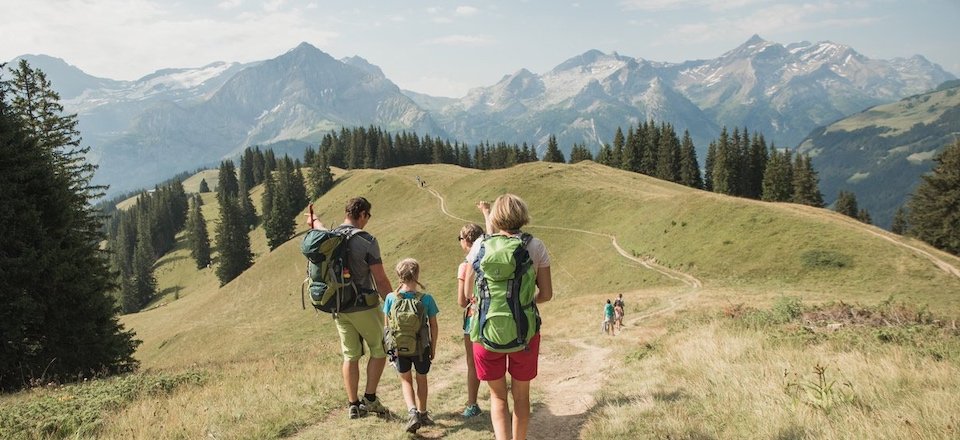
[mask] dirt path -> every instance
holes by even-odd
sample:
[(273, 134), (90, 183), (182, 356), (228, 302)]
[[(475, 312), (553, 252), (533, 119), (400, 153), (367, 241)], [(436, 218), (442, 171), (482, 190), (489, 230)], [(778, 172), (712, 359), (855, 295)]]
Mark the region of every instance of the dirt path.
[[(552, 340), (551, 344), (566, 344), (575, 348), (575, 353), (552, 353), (547, 349), (541, 354), (539, 373), (534, 389), (534, 393), (542, 393), (543, 406), (535, 406), (531, 417), (529, 435), (530, 439), (572, 440), (579, 439), (581, 428), (589, 416), (589, 410), (595, 406), (597, 393), (604, 384), (605, 371), (614, 366), (611, 357), (613, 349), (595, 344), (595, 336), (575, 339)], [(614, 249), (623, 257), (637, 263), (643, 268), (654, 271), (684, 284), (689, 288), (687, 294), (671, 295), (664, 306), (630, 319), (622, 331), (628, 331), (638, 323), (670, 312), (693, 299), (702, 282), (692, 275), (660, 265), (654, 259), (633, 256), (619, 245), (614, 235), (580, 229), (528, 224), (527, 228), (558, 230), (605, 237), (609, 239)], [(445, 198), (440, 192), (432, 188), (426, 188), (438, 201), (440, 210), (444, 215), (463, 222), (471, 222), (448, 211)]]

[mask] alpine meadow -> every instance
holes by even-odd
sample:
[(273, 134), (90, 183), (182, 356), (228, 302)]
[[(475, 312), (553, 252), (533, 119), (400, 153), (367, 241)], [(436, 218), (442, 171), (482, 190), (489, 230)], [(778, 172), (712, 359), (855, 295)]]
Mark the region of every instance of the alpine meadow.
[[(528, 229), (550, 245), (556, 298), (541, 309), (544, 322), (541, 374), (534, 383), (531, 436), (558, 438), (862, 438), (955, 438), (960, 406), (950, 391), (960, 386), (960, 340), (955, 321), (960, 299), (960, 258), (823, 209), (784, 203), (758, 202), (709, 193), (588, 162), (572, 165), (542, 162), (483, 172), (450, 165), (419, 165), (386, 170), (337, 171), (334, 188), (315, 201), (316, 215), (328, 224), (338, 222), (345, 199), (363, 193), (375, 207), (377, 221), (367, 228), (380, 239), (385, 263), (416, 255), (423, 267), (421, 278), (440, 306), (441, 337), (431, 387), (436, 425), (419, 433), (426, 438), (490, 438), (489, 420), (460, 420), (464, 372), (452, 271), (460, 257), (452, 235), (466, 221), (481, 221), (474, 202), (512, 191), (529, 201), (534, 218)], [(157, 289), (162, 295), (147, 311), (123, 316), (121, 322), (143, 341), (135, 354), (142, 366), (136, 374), (73, 385), (43, 387), (2, 397), (2, 427), (5, 438), (91, 437), (114, 438), (403, 438), (400, 420), (363, 419), (359, 422), (343, 419), (338, 343), (330, 315), (301, 309), (300, 288), (304, 267), (297, 240), (305, 229), (298, 224), (297, 236), (270, 252), (261, 226), (249, 233), (255, 264), (221, 288), (211, 269), (196, 270), (183, 235), (156, 266)], [(615, 339), (596, 334), (601, 302), (622, 292), (626, 301), (625, 328)], [(398, 380), (387, 371), (379, 393), (389, 408), (402, 408)], [(219, 211), (214, 193), (203, 193), (202, 211), (212, 229)], [(251, 192), (256, 201), (262, 194), (259, 186)], [(417, 175), (430, 184), (419, 188)]]
[[(483, 2), (182, 2), (100, 0), (48, 2), (13, 0), (0, 14), (0, 112), (0, 440), (125, 439), (506, 439), (629, 439), (716, 440), (960, 439), (960, 84), (960, 59), (939, 40), (956, 41), (959, 6), (944, 0), (909, 2), (630, 0), (591, 3)], [(896, 54), (906, 46), (932, 56)]]

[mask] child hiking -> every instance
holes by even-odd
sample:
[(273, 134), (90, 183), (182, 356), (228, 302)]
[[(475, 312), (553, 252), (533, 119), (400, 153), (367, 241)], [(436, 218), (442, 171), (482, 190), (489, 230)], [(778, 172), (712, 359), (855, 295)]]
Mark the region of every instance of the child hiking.
[(617, 326), (618, 331), (622, 327), (622, 323), (625, 311), (625, 304), (623, 300), (623, 293), (619, 294), (618, 293), (618, 297), (613, 303), (615, 310), (615, 319)]
[[(388, 352), (395, 356), (394, 363), (401, 379), (403, 397), (408, 408), (407, 432), (414, 433), (422, 426), (434, 425), (427, 410), (428, 387), (427, 376), (431, 367), (431, 362), (435, 355), (438, 335), (437, 315), (439, 311), (434, 299), (430, 294), (417, 290), (424, 287), (419, 281), (420, 267), (416, 259), (408, 258), (399, 262), (396, 267), (396, 272), (400, 282), (396, 291), (388, 295), (383, 306)], [(416, 370), (416, 391), (414, 388), (412, 368)]]
[(608, 298), (604, 307), (604, 329), (607, 334), (614, 336), (615, 311), (614, 307), (611, 302)]
[[(470, 262), (465, 258), (458, 267), (457, 280), (457, 297), (458, 305), (463, 308), (463, 338), (466, 357), (467, 375), (466, 379), (467, 387), (467, 401), (462, 416), (467, 418), (479, 415), (481, 410), (477, 402), (480, 381), (477, 377), (473, 354), (473, 343), (470, 338), (470, 333), (472, 320), (476, 314), (476, 302), (471, 285), (466, 283), (466, 275)], [(470, 250), (476, 240), (483, 235), (483, 229), (478, 225), (471, 223), (462, 227), (458, 236), (459, 245), (465, 254)]]
[[(509, 417), (508, 392), (513, 394), (512, 438), (518, 440), (526, 439), (530, 416), (530, 381), (537, 376), (540, 339), (540, 317), (536, 305), (551, 300), (553, 295), (549, 255), (543, 242), (520, 230), (531, 221), (526, 203), (514, 194), (503, 194), (495, 200), (492, 207), (484, 202), (478, 204), (485, 217), (485, 223), (494, 233), (476, 241), (468, 254), (467, 260), (472, 264), (467, 268), (466, 284), (475, 286), (479, 312), (471, 324), (474, 360), (479, 379), (487, 382), (490, 389), (490, 412), (496, 438), (500, 440), (511, 438), (511, 421)], [(509, 392), (506, 380), (507, 371), (511, 377)]]

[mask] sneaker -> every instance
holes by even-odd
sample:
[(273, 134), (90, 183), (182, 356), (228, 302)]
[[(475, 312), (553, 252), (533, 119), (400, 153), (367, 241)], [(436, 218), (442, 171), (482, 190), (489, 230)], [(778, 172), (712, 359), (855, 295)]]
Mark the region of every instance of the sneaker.
[(365, 416), (367, 412), (362, 405), (358, 404), (351, 404), (348, 408), (348, 419), (358, 419)]
[(432, 426), (436, 423), (430, 418), (430, 414), (428, 410), (423, 412), (419, 413), (419, 417), (420, 423), (423, 426)]
[(478, 404), (472, 404), (474, 405), (467, 406), (464, 410), (462, 414), (464, 418), (468, 418), (477, 416), (481, 414), (481, 410)]
[(421, 424), (421, 420), (420, 413), (414, 408), (410, 408), (408, 414), (408, 421), (406, 425), (406, 431), (410, 433), (414, 433), (420, 428)]
[(370, 413), (375, 413), (380, 416), (384, 416), (384, 417), (389, 415), (389, 410), (383, 406), (379, 398), (372, 402), (363, 397), (361, 400), (360, 406), (365, 412)]

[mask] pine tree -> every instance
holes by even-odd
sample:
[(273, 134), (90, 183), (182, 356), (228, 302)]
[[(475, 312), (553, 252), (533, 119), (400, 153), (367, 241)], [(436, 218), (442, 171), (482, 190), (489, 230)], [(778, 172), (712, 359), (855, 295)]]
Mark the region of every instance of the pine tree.
[(42, 73), (22, 61), (17, 70), (11, 69), (12, 81), (0, 80), (0, 212), (4, 212), (0, 227), (0, 355), (0, 389), (9, 390), (21, 388), (31, 380), (73, 380), (89, 376), (93, 371), (111, 373), (130, 371), (138, 366), (132, 355), (140, 342), (118, 322), (116, 302), (107, 293), (116, 288), (106, 253), (99, 247), (104, 238), (102, 218), (91, 202), (101, 195), (102, 188), (89, 184), (94, 167), (86, 163), (77, 130), (76, 115), (65, 116), (58, 96)]
[(594, 160), (590, 152), (585, 145), (579, 144), (574, 144), (571, 151), (570, 162), (571, 164), (587, 160)]
[(931, 173), (923, 176), (909, 203), (909, 221), (911, 234), (931, 245), (960, 256), (960, 139), (952, 144), (946, 147), (934, 159), (934, 165)]
[(865, 208), (860, 208), (858, 211), (856, 218), (862, 222), (868, 224), (872, 224), (872, 218), (869, 213)]
[(623, 169), (627, 169), (624, 161), (624, 154), (625, 138), (621, 128), (619, 126), (614, 136), (612, 154), (612, 166)]
[(210, 192), (210, 189), (208, 184), (206, 180), (205, 179), (201, 179), (199, 186), (198, 192), (201, 193), (205, 193)]
[(815, 207), (823, 207), (824, 204), (822, 195), (819, 190), (817, 174), (813, 167), (809, 157), (798, 153), (795, 158), (793, 169), (793, 194), (792, 199), (793, 203), (803, 204)]
[(562, 153), (559, 149), (557, 143), (556, 137), (553, 135), (549, 135), (548, 141), (547, 150), (542, 160), (546, 162), (564, 163), (565, 159)]
[(662, 180), (677, 182), (680, 180), (680, 145), (672, 126), (666, 125), (662, 125), (660, 140), (660, 144), (658, 147), (658, 156), (656, 172), (655, 176)]
[(700, 172), (699, 164), (697, 159), (695, 147), (688, 130), (685, 130), (681, 144), (680, 159), (680, 183), (690, 187), (699, 189), (703, 188), (703, 181)]
[(793, 200), (793, 168), (790, 157), (791, 155), (789, 149), (779, 153), (774, 146), (771, 146), (769, 157), (764, 172), (762, 184), (762, 191), (761, 199), (765, 201), (774, 202), (788, 202)]
[(724, 126), (717, 142), (712, 174), (712, 183), (713, 191), (718, 193), (732, 195), (737, 195), (737, 184), (739, 176), (737, 174), (737, 166), (739, 162), (736, 153), (736, 147), (732, 145), (728, 134)]
[(324, 154), (318, 154), (315, 158), (310, 171), (310, 199), (315, 200), (327, 192), (333, 186), (333, 178), (331, 169)]
[(901, 235), (907, 235), (909, 228), (908, 219), (908, 215), (906, 209), (901, 205), (896, 211), (892, 223), (891, 228), (891, 232)]
[(248, 231), (241, 214), (239, 203), (235, 197), (226, 197), (220, 204), (220, 220), (216, 228), (215, 240), (219, 258), (216, 274), (222, 286), (235, 278), (245, 270), (252, 265), (252, 256)]
[(187, 233), (191, 255), (195, 261), (197, 269), (202, 269), (207, 267), (211, 261), (211, 251), (209, 238), (207, 230), (207, 224), (200, 208), (201, 204), (201, 200), (199, 196), (195, 196), (190, 206), (187, 224)]
[(222, 202), (225, 197), (236, 198), (239, 192), (239, 183), (236, 175), (234, 163), (230, 160), (226, 160), (220, 163), (218, 178), (218, 184), (217, 193), (218, 201)]
[(134, 306), (134, 310), (124, 310), (128, 313), (138, 311), (148, 303), (156, 294), (156, 287), (157, 283), (154, 274), (153, 266), (157, 258), (151, 239), (151, 230), (146, 212), (139, 219), (136, 245), (134, 253), (132, 278), (134, 290), (130, 294), (134, 297), (124, 303)]
[(710, 142), (705, 160), (704, 179), (704, 189), (708, 191), (713, 191), (713, 171), (716, 161), (716, 146), (715, 142)]
[(839, 191), (837, 199), (834, 204), (834, 210), (839, 213), (846, 215), (853, 218), (858, 218), (860, 211), (858, 207), (856, 198), (854, 193), (843, 190)]
[(613, 162), (613, 153), (611, 148), (609, 144), (603, 144), (600, 148), (597, 154), (596, 159), (597, 163), (608, 166), (614, 167)]

